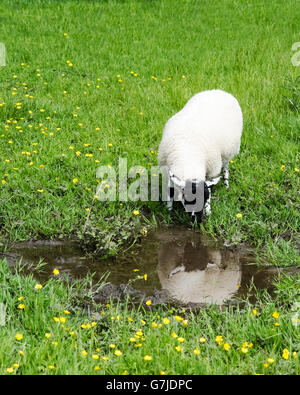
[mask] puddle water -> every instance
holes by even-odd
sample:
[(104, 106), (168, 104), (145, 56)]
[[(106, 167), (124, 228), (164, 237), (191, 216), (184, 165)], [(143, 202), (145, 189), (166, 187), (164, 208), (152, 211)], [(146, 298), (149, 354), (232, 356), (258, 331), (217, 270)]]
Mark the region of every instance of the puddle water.
[[(186, 305), (201, 305), (211, 303), (221, 305), (231, 300), (242, 298), (250, 294), (251, 301), (251, 283), (257, 288), (272, 291), (272, 280), (282, 272), (278, 268), (270, 267), (259, 268), (255, 265), (248, 264), (254, 262), (254, 258), (250, 251), (243, 249), (232, 250), (191, 230), (174, 228), (174, 229), (165, 228), (156, 230), (143, 239), (141, 243), (125, 253), (114, 258), (104, 260), (87, 258), (83, 254), (77, 241), (33, 241), (14, 245), (6, 255), (9, 263), (13, 264), (21, 258), (24, 265), (31, 264), (35, 265), (42, 259), (47, 263), (43, 268), (42, 273), (35, 274), (41, 282), (51, 276), (54, 268), (60, 269), (60, 275), (66, 275), (72, 279), (85, 277), (87, 273), (94, 273), (94, 281), (99, 281), (105, 274), (109, 273), (106, 284), (94, 299), (104, 302), (111, 297), (128, 294), (139, 299), (146, 297), (151, 297), (153, 303), (178, 303)], [(147, 273), (147, 280), (143, 277)]]

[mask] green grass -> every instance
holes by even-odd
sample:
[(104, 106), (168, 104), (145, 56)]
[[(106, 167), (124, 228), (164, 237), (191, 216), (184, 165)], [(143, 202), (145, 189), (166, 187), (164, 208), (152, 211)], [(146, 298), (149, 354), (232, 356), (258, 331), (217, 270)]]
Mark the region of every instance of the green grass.
[[(197, 314), (187, 311), (142, 305), (134, 308), (129, 301), (123, 303), (117, 302), (104, 306), (97, 306), (92, 300), (94, 290), (89, 278), (80, 283), (66, 284), (60, 279), (52, 278), (45, 282), (42, 289), (36, 289), (37, 282), (32, 275), (25, 275), (19, 267), (13, 274), (5, 262), (0, 260), (0, 301), (6, 307), (6, 319), (4, 325), (0, 326), (0, 374), (124, 374), (197, 374), (299, 374), (299, 313), (295, 304), (300, 290), (300, 276), (296, 278), (285, 277), (277, 285), (276, 295), (273, 300), (266, 293), (261, 293), (255, 306), (247, 303), (245, 308), (227, 309), (221, 311), (216, 308), (201, 309)], [(17, 333), (23, 336), (21, 340), (16, 339)], [(152, 360), (145, 360), (145, 356), (150, 356)], [(120, 355), (115, 354), (116, 350), (121, 351)]]
[[(299, 69), (291, 64), (293, 42), (300, 42), (298, 17), (300, 4), (292, 0), (263, 1), (213, 0), (151, 0), (106, 1), (64, 0), (2, 0), (0, 6), (0, 41), (5, 44), (7, 53), (6, 66), (0, 68), (0, 238), (5, 241), (78, 236), (99, 255), (115, 254), (135, 241), (143, 228), (163, 223), (189, 225), (189, 219), (182, 210), (169, 213), (162, 202), (118, 202), (102, 203), (94, 199), (97, 187), (96, 170), (101, 165), (117, 166), (119, 157), (127, 158), (129, 167), (137, 165), (150, 169), (157, 164), (156, 154), (165, 122), (184, 105), (191, 96), (202, 90), (220, 88), (237, 96), (243, 110), (244, 128), (240, 153), (231, 165), (229, 191), (219, 184), (213, 191), (212, 216), (201, 225), (201, 231), (234, 243), (246, 242), (255, 246), (261, 259), (277, 266), (298, 265), (297, 234), (299, 227)], [(299, 362), (292, 353), (299, 351), (299, 332), (292, 320), (295, 314), (292, 309), (299, 290), (299, 277), (283, 277), (278, 284), (275, 299), (260, 293), (257, 305), (234, 310), (202, 309), (199, 314), (177, 311), (173, 315), (163, 306), (151, 309), (145, 306), (135, 308), (119, 303), (107, 307), (93, 305), (88, 279), (80, 284), (67, 285), (53, 277), (39, 291), (34, 288), (37, 281), (21, 272), (12, 275), (5, 263), (0, 261), (0, 301), (6, 305), (6, 322), (0, 329), (0, 370), (4, 375), (12, 366), (12, 374), (71, 374), (108, 373), (153, 374), (164, 370), (167, 374), (234, 373), (299, 374)], [(94, 319), (81, 306), (81, 295), (98, 313)], [(214, 340), (219, 335), (231, 346), (227, 351)], [(178, 340), (170, 335), (174, 332), (185, 339), (177, 352)], [(119, 358), (108, 345), (114, 344), (123, 353)], [(186, 327), (174, 317), (177, 313), (188, 320)], [(132, 344), (129, 339), (143, 329), (143, 335)], [(245, 355), (241, 350), (244, 342), (253, 343)], [(80, 328), (86, 322), (96, 322), (90, 330)], [(52, 317), (67, 317), (64, 327)], [(289, 350), (288, 360), (281, 357), (285, 348)], [(20, 342), (15, 339), (17, 333), (24, 335)], [(274, 311), (281, 313), (278, 319), (273, 318)], [(162, 319), (168, 317), (171, 323), (165, 325)], [(275, 359), (266, 368), (267, 358)], [(200, 344), (199, 337), (205, 337), (206, 343)], [(152, 361), (144, 361), (146, 355), (152, 356)], [(253, 308), (257, 309), (259, 316), (253, 316)], [(17, 309), (23, 302), (25, 310)], [(199, 356), (192, 351), (199, 348)]]
[[(203, 224), (202, 231), (234, 242), (245, 241), (260, 247), (284, 238), (292, 241), (299, 226), (298, 172), (299, 114), (286, 98), (297, 99), (297, 77), (299, 70), (291, 64), (293, 42), (299, 41), (297, 11), (300, 6), (291, 0), (264, 1), (258, 0), (243, 2), (233, 0), (196, 2), (187, 0), (176, 2), (171, 0), (153, 1), (38, 1), (4, 0), (1, 4), (0, 40), (5, 43), (7, 53), (6, 66), (0, 69), (0, 115), (0, 182), (0, 205), (0, 229), (3, 237), (18, 240), (41, 237), (50, 238), (71, 234), (94, 240), (108, 253), (115, 253), (134, 238), (144, 224), (154, 225), (160, 222), (188, 224), (189, 220), (183, 212), (169, 213), (161, 202), (95, 203), (83, 236), (84, 225), (97, 187), (96, 170), (99, 165), (117, 165), (119, 157), (128, 158), (128, 167), (139, 165), (148, 168), (157, 164), (156, 155), (163, 127), (168, 118), (180, 109), (193, 94), (206, 89), (220, 88), (230, 92), (240, 101), (244, 116), (244, 128), (241, 151), (231, 166), (231, 186), (228, 192), (220, 184), (213, 192), (213, 216)], [(96, 237), (99, 230), (112, 237), (114, 244), (102, 244), (103, 237)], [(124, 225), (126, 238), (117, 232)], [(133, 209), (141, 212), (133, 222)], [(239, 221), (235, 216), (238, 212), (244, 215)]]

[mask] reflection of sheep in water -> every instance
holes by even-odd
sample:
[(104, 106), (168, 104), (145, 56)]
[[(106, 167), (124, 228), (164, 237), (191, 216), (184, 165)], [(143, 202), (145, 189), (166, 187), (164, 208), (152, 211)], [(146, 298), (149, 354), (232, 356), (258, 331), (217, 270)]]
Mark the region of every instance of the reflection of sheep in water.
[(172, 242), (162, 243), (158, 259), (158, 275), (163, 289), (166, 289), (173, 298), (185, 303), (210, 303), (221, 304), (235, 294), (238, 289), (237, 285), (241, 283), (241, 268), (236, 258), (234, 260), (234, 255), (228, 251), (212, 250), (196, 242), (183, 242), (182, 245)]
[[(165, 126), (159, 149), (158, 161), (162, 169), (170, 178), (169, 184), (171, 201), (167, 203), (171, 209), (174, 196), (174, 186), (178, 192), (178, 197), (182, 202), (186, 210), (192, 213), (192, 219), (201, 220), (203, 212), (203, 204), (193, 204), (192, 200), (200, 196), (204, 197), (204, 206), (206, 214), (210, 214), (210, 187), (219, 181), (219, 175), (222, 170), (225, 185), (228, 189), (229, 162), (239, 151), (243, 124), (242, 113), (238, 101), (230, 94), (220, 90), (211, 90), (198, 93), (189, 100), (183, 109), (169, 119)], [(189, 209), (189, 205), (194, 205), (195, 208)], [(188, 194), (189, 186), (191, 184), (191, 190)]]

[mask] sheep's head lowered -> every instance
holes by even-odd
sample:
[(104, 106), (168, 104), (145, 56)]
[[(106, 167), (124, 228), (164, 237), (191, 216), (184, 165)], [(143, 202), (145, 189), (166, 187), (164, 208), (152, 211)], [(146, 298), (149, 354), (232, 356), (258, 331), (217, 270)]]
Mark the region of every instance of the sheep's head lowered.
[(169, 186), (169, 195), (170, 199), (177, 201), (181, 201), (186, 212), (190, 213), (192, 222), (200, 223), (202, 221), (204, 213), (207, 215), (210, 214), (210, 201), (211, 193), (210, 188), (218, 183), (221, 177), (218, 177), (212, 180), (208, 181), (200, 181), (190, 180), (184, 181), (180, 180), (173, 174), (169, 171), (169, 176), (171, 182)]

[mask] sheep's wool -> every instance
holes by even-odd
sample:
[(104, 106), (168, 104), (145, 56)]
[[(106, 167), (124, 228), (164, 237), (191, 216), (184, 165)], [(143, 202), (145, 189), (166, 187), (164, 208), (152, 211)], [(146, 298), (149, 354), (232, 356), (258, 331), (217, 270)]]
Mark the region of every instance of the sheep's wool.
[(178, 178), (184, 181), (188, 180), (203, 181), (216, 177), (221, 173), (221, 169), (239, 152), (243, 123), (242, 112), (239, 103), (232, 95), (221, 90), (210, 90), (201, 92), (193, 96), (186, 104), (183, 109), (169, 119), (165, 126), (159, 149), (158, 160), (161, 167), (165, 167)]

